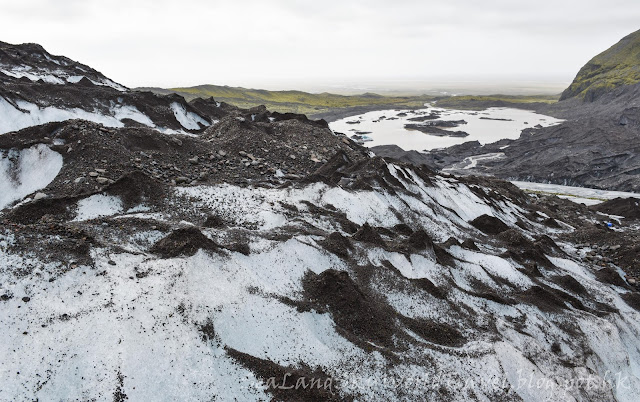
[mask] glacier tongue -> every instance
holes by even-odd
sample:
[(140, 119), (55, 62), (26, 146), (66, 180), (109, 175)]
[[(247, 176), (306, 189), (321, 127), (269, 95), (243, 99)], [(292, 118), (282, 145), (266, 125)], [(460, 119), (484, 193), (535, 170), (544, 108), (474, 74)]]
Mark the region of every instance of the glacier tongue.
[[(133, 400), (269, 399), (277, 390), (267, 387), (269, 372), (331, 381), (333, 394), (310, 394), (364, 400), (491, 400), (496, 399), (533, 401), (598, 400), (634, 401), (640, 390), (640, 314), (624, 301), (628, 290), (602, 283), (572, 245), (545, 240), (538, 235), (556, 236), (563, 230), (546, 227), (533, 219), (526, 202), (516, 201), (514, 192), (497, 195), (482, 184), (421, 172), (402, 165), (378, 163), (369, 185), (352, 188), (317, 182), (278, 188), (225, 184), (179, 187), (169, 192), (165, 201), (142, 213), (124, 208), (119, 193), (96, 194), (69, 201), (68, 210), (77, 209), (76, 221), (65, 223), (93, 243), (72, 261), (50, 257), (55, 254), (20, 252), (21, 235), (0, 233), (0, 325), (3, 386), (0, 399), (111, 399), (115, 390)], [(59, 156), (41, 145), (21, 152), (22, 175), (28, 179), (43, 173), (32, 166), (55, 167)], [(469, 222), (484, 214), (500, 219), (511, 228), (494, 238), (473, 227)], [(65, 239), (49, 235), (43, 227), (35, 234), (45, 249)], [(156, 252), (160, 243), (177, 254), (167, 259)], [(568, 288), (558, 280), (568, 275), (580, 281)], [(201, 223), (209, 216), (216, 216), (215, 224)], [(478, 247), (463, 242), (472, 238)]]

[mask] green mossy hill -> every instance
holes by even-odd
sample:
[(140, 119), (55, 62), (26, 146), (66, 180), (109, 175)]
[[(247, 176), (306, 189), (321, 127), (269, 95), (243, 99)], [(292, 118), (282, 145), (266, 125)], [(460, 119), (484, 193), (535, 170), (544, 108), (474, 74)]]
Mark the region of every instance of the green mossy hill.
[(640, 30), (627, 36), (610, 48), (591, 59), (578, 73), (572, 84), (562, 93), (561, 100), (577, 97), (582, 97), (586, 101), (594, 101), (608, 91), (624, 85), (631, 85), (640, 82)]
[(171, 93), (177, 93), (189, 101), (198, 98), (208, 98), (212, 96), (215, 100), (225, 102), (243, 108), (250, 108), (255, 106), (264, 105), (271, 111), (300, 113), (305, 114), (314, 114), (329, 110), (361, 106), (382, 105), (386, 106), (395, 105), (409, 108), (422, 106), (426, 101), (430, 101), (434, 97), (418, 96), (384, 96), (368, 93), (360, 95), (349, 96), (326, 93), (315, 94), (299, 91), (276, 91), (212, 85), (201, 85), (196, 87), (163, 89), (155, 88), (138, 88), (162, 94)]

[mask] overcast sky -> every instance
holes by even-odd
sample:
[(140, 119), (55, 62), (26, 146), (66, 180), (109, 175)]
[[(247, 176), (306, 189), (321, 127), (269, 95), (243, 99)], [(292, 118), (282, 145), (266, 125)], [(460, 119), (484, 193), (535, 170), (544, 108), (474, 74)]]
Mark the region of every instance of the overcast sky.
[(267, 0), (0, 0), (0, 40), (11, 43), (35, 42), (42, 44), (51, 53), (64, 55), (89, 65), (126, 86), (183, 86), (207, 83), (256, 87), (281, 88), (359, 84), (376, 82), (387, 83), (483, 80), (570, 82), (583, 64), (627, 34), (640, 29), (640, 0), (439, 0)]

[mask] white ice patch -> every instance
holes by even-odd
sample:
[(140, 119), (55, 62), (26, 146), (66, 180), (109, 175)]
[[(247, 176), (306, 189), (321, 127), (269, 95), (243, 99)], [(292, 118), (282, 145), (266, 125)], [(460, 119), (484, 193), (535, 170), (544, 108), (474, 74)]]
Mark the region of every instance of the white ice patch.
[(111, 110), (117, 120), (121, 121), (124, 119), (130, 119), (150, 127), (155, 127), (155, 123), (146, 115), (139, 111), (135, 106), (121, 105), (115, 105)]
[(44, 188), (53, 181), (60, 171), (63, 165), (63, 159), (61, 155), (42, 144), (39, 144), (30, 148), (19, 151), (10, 151), (0, 159), (0, 210), (14, 201), (18, 200), (33, 192)]
[(77, 83), (85, 77), (83, 76), (70, 76), (68, 77), (67, 78), (67, 82), (72, 83)]
[(121, 199), (118, 197), (101, 194), (96, 194), (78, 202), (77, 214), (75, 220), (80, 221), (94, 219), (100, 217), (114, 215), (123, 212), (123, 207)]
[(187, 129), (194, 130), (200, 129), (199, 123), (205, 126), (211, 125), (204, 119), (198, 115), (192, 112), (188, 112), (184, 106), (176, 102), (171, 104), (171, 108), (173, 111), (176, 118), (181, 125)]

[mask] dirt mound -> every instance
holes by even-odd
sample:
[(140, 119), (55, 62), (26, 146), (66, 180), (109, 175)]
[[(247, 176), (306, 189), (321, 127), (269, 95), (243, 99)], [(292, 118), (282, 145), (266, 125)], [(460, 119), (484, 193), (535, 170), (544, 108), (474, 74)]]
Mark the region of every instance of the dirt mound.
[(545, 287), (538, 286), (534, 286), (520, 294), (519, 297), (523, 302), (534, 305), (544, 312), (557, 312), (567, 308), (564, 300)]
[(553, 282), (559, 285), (564, 289), (570, 290), (574, 293), (581, 295), (586, 295), (587, 292), (583, 285), (579, 282), (573, 277), (569, 275), (565, 275), (563, 276), (557, 276), (550, 278)]
[(640, 278), (640, 243), (634, 244), (626, 244), (617, 251), (614, 255), (616, 264), (624, 268), (627, 273), (631, 271), (632, 275), (639, 276)]
[[(309, 119), (306, 115), (302, 114), (290, 113), (291, 112), (285, 113), (274, 112), (269, 115), (276, 121), (296, 120), (316, 126), (320, 128), (329, 128), (328, 124), (324, 119), (317, 120), (313, 120)], [(266, 112), (266, 107), (262, 106), (264, 109)]]
[(244, 165), (248, 168), (268, 171), (273, 174), (277, 172), (280, 176), (299, 178), (309, 175), (316, 171), (338, 153), (344, 153), (351, 162), (366, 158), (366, 150), (351, 141), (346, 141), (335, 135), (325, 126), (309, 120), (301, 119), (287, 119), (262, 122), (254, 119), (237, 116), (228, 116), (209, 128), (203, 133), (202, 138), (215, 147), (223, 149), (226, 154), (232, 156), (240, 155)]
[(395, 169), (389, 168), (389, 162), (383, 158), (379, 157), (375, 157), (362, 160), (345, 169), (349, 179), (346, 187), (356, 190), (374, 190), (382, 188), (390, 194), (394, 194), (397, 192), (411, 191), (406, 189), (400, 179), (405, 181), (411, 183), (416, 181), (415, 176), (423, 182), (425, 186), (430, 186), (433, 182), (434, 172), (425, 166), (412, 167), (412, 174), (408, 174), (405, 170), (408, 166), (403, 163), (395, 163)]
[(557, 228), (557, 229), (561, 228), (561, 226), (556, 219), (550, 217), (546, 219), (542, 222), (547, 226), (553, 228)]
[(269, 360), (261, 359), (226, 346), (225, 349), (228, 355), (243, 366), (255, 373), (257, 377), (261, 379), (266, 387), (266, 391), (274, 396), (274, 400), (283, 401), (350, 401), (354, 398), (338, 394), (339, 386), (336, 380), (319, 368), (312, 369), (305, 364), (301, 364), (297, 367), (287, 367), (279, 365)]
[(611, 200), (592, 206), (591, 209), (611, 215), (622, 216), (629, 219), (640, 219), (640, 199), (634, 198), (618, 198)]
[(409, 236), (413, 233), (413, 229), (409, 226), (407, 224), (401, 223), (394, 226), (393, 229), (398, 233), (405, 236)]
[(349, 251), (353, 249), (352, 245), (348, 238), (337, 232), (333, 232), (323, 240), (318, 243), (332, 253), (340, 257), (345, 258), (349, 256)]
[(435, 322), (430, 320), (419, 319), (413, 319), (402, 316), (400, 320), (407, 328), (428, 341), (441, 345), (454, 347), (463, 345), (466, 341), (463, 335), (456, 329), (448, 324)]
[(631, 292), (624, 294), (621, 296), (626, 303), (630, 306), (639, 311), (640, 311), (640, 294), (636, 292)]
[(433, 249), (435, 254), (436, 260), (440, 265), (451, 267), (455, 267), (455, 260), (453, 256), (444, 248), (439, 245), (434, 244)]
[(555, 268), (546, 256), (545, 251), (542, 245), (547, 247), (551, 247), (544, 239), (536, 242), (531, 241), (520, 232), (514, 229), (509, 229), (498, 234), (496, 237), (506, 244), (508, 251), (502, 255), (513, 259), (521, 264), (532, 263), (551, 269)]
[(523, 235), (520, 231), (513, 229), (508, 229), (498, 233), (497, 238), (501, 240), (509, 246), (514, 247), (532, 247), (533, 243)]
[[(142, 124), (130, 118), (122, 118), (123, 115), (137, 115), (139, 120), (148, 121), (149, 125), (180, 131), (199, 132), (212, 121), (209, 115), (201, 113), (188, 103), (179, 95), (160, 96), (150, 92), (132, 91), (114, 82), (90, 67), (79, 63), (65, 57), (51, 55), (43, 49), (32, 49), (24, 50), (24, 45), (16, 45), (2, 44), (2, 54), (3, 68), (18, 71), (28, 71), (35, 76), (48, 77), (47, 81), (40, 79), (31, 80), (25, 77), (19, 78), (10, 75), (2, 74), (1, 87), (2, 97), (12, 104), (27, 102), (41, 109), (50, 108), (65, 110), (72, 114), (82, 115), (101, 121), (109, 121), (111, 125), (121, 124), (136, 126)], [(185, 128), (178, 120), (175, 111), (181, 109), (186, 117), (195, 114), (199, 122), (194, 125), (189, 123)], [(22, 112), (26, 115), (36, 112), (28, 112), (17, 106), (16, 113)], [(67, 80), (73, 77), (81, 77), (75, 83)], [(43, 120), (49, 119), (53, 113), (42, 116)]]
[(392, 347), (395, 327), (390, 309), (385, 305), (363, 293), (356, 283), (352, 280), (347, 272), (330, 269), (318, 275), (310, 273), (303, 282), (306, 296), (313, 302), (327, 308), (331, 314), (337, 326), (344, 336), (360, 344), (367, 341), (387, 347)]
[(233, 252), (237, 252), (246, 256), (250, 255), (251, 254), (251, 250), (250, 245), (246, 242), (234, 242), (232, 243), (227, 245), (221, 246), (226, 249)]
[(212, 97), (205, 99), (199, 98), (189, 101), (190, 106), (199, 112), (200, 115), (207, 116), (213, 119), (218, 120), (227, 116), (231, 114), (239, 112), (237, 107), (231, 105), (224, 102), (218, 102)]
[(10, 210), (6, 213), (6, 217), (9, 221), (22, 224), (32, 224), (49, 221), (56, 219), (68, 220), (72, 218), (73, 214), (70, 206), (74, 204), (77, 199), (76, 197), (63, 197), (59, 198), (46, 198), (26, 203)]
[(464, 242), (460, 245), (464, 248), (475, 251), (479, 251), (479, 249), (478, 247), (474, 241), (470, 239), (467, 239), (463, 241)]
[(596, 271), (596, 278), (601, 282), (625, 288), (629, 287), (626, 282), (620, 275), (616, 270), (610, 267), (606, 267)]
[(458, 287), (458, 289), (473, 296), (483, 298), (491, 301), (497, 303), (505, 305), (512, 305), (516, 304), (516, 301), (503, 295), (499, 295), (494, 288), (477, 279), (474, 279), (470, 281), (474, 291), (469, 291)]
[(225, 220), (222, 217), (218, 215), (209, 215), (203, 224), (204, 227), (211, 228), (220, 228), (225, 226), (226, 224)]
[(150, 177), (144, 173), (137, 170), (124, 175), (108, 186), (104, 193), (120, 197), (126, 209), (145, 203), (155, 204), (163, 200), (166, 193), (166, 187), (161, 183)]
[(195, 227), (176, 229), (167, 236), (156, 243), (150, 250), (152, 253), (160, 255), (163, 258), (171, 258), (179, 256), (192, 256), (200, 249), (215, 251), (219, 249), (218, 245), (203, 234)]
[(346, 152), (339, 152), (334, 155), (325, 163), (316, 170), (313, 174), (306, 178), (307, 181), (322, 181), (328, 183), (338, 183), (345, 175), (346, 170), (353, 162)]
[(535, 240), (534, 244), (542, 248), (546, 252), (552, 254), (565, 254), (564, 252), (557, 244), (553, 239), (546, 235), (535, 236)]
[(374, 244), (382, 247), (386, 244), (378, 232), (377, 229), (371, 226), (367, 222), (351, 237), (355, 240)]
[[(63, 269), (73, 269), (80, 265), (93, 265), (93, 259), (91, 255), (91, 249), (100, 243), (92, 235), (83, 229), (69, 225), (53, 223), (38, 223), (26, 227), (18, 225), (12, 225), (15, 238), (13, 244), (7, 247), (11, 250), (27, 250), (31, 252), (36, 251), (44, 258), (62, 263)], [(14, 273), (18, 274), (31, 275), (30, 268), (25, 267), (23, 272), (15, 268)], [(4, 226), (0, 222), (0, 227)]]
[(366, 150), (354, 143), (344, 142), (329, 130), (310, 123), (294, 120), (262, 123), (228, 117), (206, 132), (216, 134), (218, 128), (221, 136), (213, 138), (164, 134), (149, 128), (109, 128), (87, 121), (75, 120), (32, 127), (10, 135), (0, 136), (0, 148), (21, 150), (41, 143), (62, 155), (64, 160), (61, 171), (43, 191), (51, 198), (85, 195), (113, 186), (113, 192), (124, 196), (125, 204), (138, 202), (141, 198), (159, 200), (163, 198), (162, 193), (167, 186), (205, 184), (228, 182), (243, 184), (251, 182), (280, 182), (284, 180), (298, 180), (312, 173), (336, 153), (347, 154), (350, 161), (366, 158)]
[(489, 215), (483, 214), (470, 222), (474, 227), (487, 234), (491, 234), (496, 235), (505, 231), (509, 229), (507, 225), (499, 219)]
[[(22, 224), (32, 224), (40, 222), (54, 221), (59, 222), (72, 219), (75, 213), (75, 206), (78, 201), (92, 195), (103, 193), (119, 197), (123, 202), (123, 206), (127, 209), (144, 203), (154, 205), (162, 202), (166, 193), (166, 186), (140, 171), (133, 171), (121, 177), (117, 180), (107, 185), (101, 189), (84, 191), (72, 196), (56, 196), (40, 199), (23, 204), (8, 211), (6, 216), (10, 221)], [(61, 192), (52, 189), (54, 194)]]
[(417, 287), (427, 292), (433, 296), (439, 299), (446, 299), (446, 295), (444, 291), (438, 287), (430, 280), (426, 278), (420, 278), (412, 280), (412, 281)]
[(414, 251), (429, 249), (434, 249), (434, 244), (431, 238), (424, 230), (420, 229), (411, 234), (407, 239), (406, 244), (409, 250)]

